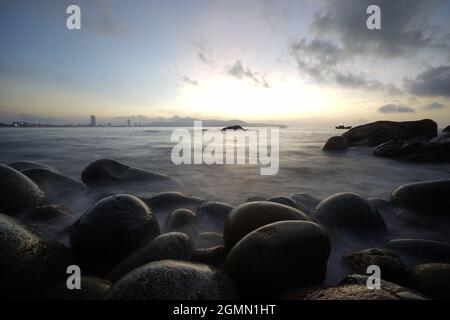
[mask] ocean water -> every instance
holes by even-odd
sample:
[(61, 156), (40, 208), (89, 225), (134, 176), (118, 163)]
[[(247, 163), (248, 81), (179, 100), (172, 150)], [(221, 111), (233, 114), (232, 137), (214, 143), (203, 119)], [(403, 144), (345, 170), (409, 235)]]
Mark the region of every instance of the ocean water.
[(209, 200), (222, 201), (234, 205), (244, 202), (248, 197), (255, 196), (268, 197), (298, 193), (306, 193), (319, 198), (341, 192), (356, 192), (368, 198), (387, 198), (394, 189), (402, 184), (430, 180), (450, 178), (450, 166), (443, 164), (420, 164), (404, 163), (393, 160), (374, 157), (370, 148), (360, 147), (351, 149), (343, 153), (323, 153), (320, 148), (328, 137), (342, 133), (342, 131), (324, 127), (290, 127), (280, 130), (279, 174), (271, 176), (260, 176), (260, 166), (250, 165), (174, 165), (171, 160), (171, 152), (176, 143), (170, 140), (172, 129), (138, 128), (0, 128), (0, 162), (4, 164), (20, 160), (29, 160), (41, 162), (57, 168), (60, 172), (77, 179), (81, 179), (81, 171), (92, 161), (102, 158), (112, 158), (132, 166), (168, 175), (176, 179), (184, 186), (182, 193), (204, 197)]

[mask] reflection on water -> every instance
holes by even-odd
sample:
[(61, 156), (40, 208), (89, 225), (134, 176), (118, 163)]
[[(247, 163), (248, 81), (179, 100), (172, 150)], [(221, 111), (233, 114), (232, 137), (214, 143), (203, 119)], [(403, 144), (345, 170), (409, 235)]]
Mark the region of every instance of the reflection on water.
[(176, 143), (170, 140), (171, 130), (160, 130), (149, 128), (0, 128), (0, 162), (5, 163), (21, 160), (38, 161), (56, 167), (63, 173), (78, 179), (83, 168), (92, 161), (101, 158), (112, 158), (132, 166), (166, 174), (179, 180), (185, 187), (185, 193), (204, 197), (211, 200), (218, 200), (235, 204), (241, 203), (251, 196), (258, 195), (266, 196), (287, 195), (298, 193), (307, 193), (320, 198), (336, 193), (346, 191), (357, 192), (367, 197), (378, 197), (387, 198), (393, 189), (402, 184), (419, 181), (450, 178), (450, 166), (443, 164), (408, 164), (372, 156), (370, 148), (356, 148), (343, 153), (324, 153), (319, 149), (326, 139), (341, 132), (331, 128), (319, 128), (292, 128), (280, 129), (280, 166), (278, 174), (274, 176), (260, 176), (260, 166), (251, 165), (188, 165), (174, 166), (170, 157), (172, 148)]

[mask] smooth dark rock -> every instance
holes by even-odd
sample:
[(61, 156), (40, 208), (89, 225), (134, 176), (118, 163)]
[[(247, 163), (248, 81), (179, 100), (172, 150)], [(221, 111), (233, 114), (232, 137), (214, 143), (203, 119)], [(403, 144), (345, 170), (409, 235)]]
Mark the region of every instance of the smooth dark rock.
[(427, 295), (435, 299), (448, 300), (450, 299), (450, 264), (434, 263), (429, 264), (425, 264), (413, 267), (409, 272), (409, 286), (414, 289)]
[(413, 239), (396, 239), (388, 242), (384, 247), (400, 256), (400, 257), (407, 267), (412, 265), (432, 263), (450, 263), (450, 244), (443, 242), (431, 240)]
[(0, 299), (20, 299), (37, 298), (53, 286), (67, 278), (66, 270), (68, 266), (77, 263), (74, 258), (69, 249), (58, 243), (46, 241), (41, 238), (29, 229), (14, 219), (0, 213)]
[(233, 284), (226, 274), (219, 270), (207, 265), (195, 263), (170, 260), (163, 260), (147, 264), (129, 273), (114, 284), (108, 292), (107, 299), (116, 300), (229, 300), (237, 298), (236, 291)]
[(403, 283), (406, 271), (403, 263), (399, 256), (385, 249), (372, 248), (356, 252), (346, 254), (343, 258), (345, 262), (351, 266), (354, 272), (361, 274), (366, 274), (368, 266), (377, 265), (381, 271), (382, 279), (396, 283)]
[(266, 200), (266, 201), (271, 202), (277, 203), (291, 207), (297, 209), (299, 209), (296, 202), (291, 198), (287, 196), (281, 196), (277, 197), (274, 197)]
[(166, 228), (167, 232), (181, 232), (185, 233), (190, 237), (194, 239), (197, 237), (198, 233), (197, 223), (198, 221), (197, 217), (191, 210), (185, 209), (177, 209), (170, 214), (167, 218)]
[(107, 292), (111, 286), (111, 283), (108, 281), (100, 278), (88, 276), (81, 276), (81, 289), (68, 290), (66, 280), (50, 290), (44, 295), (43, 300), (103, 300)]
[(199, 219), (199, 226), (201, 230), (206, 231), (215, 231), (222, 232), (223, 228), (225, 222), (230, 213), (233, 209), (235, 208), (227, 204), (219, 202), (204, 202), (197, 208), (196, 214)]
[(323, 146), (322, 149), (324, 151), (343, 151), (347, 150), (348, 146), (347, 140), (342, 136), (334, 136), (329, 138)]
[(168, 214), (177, 209), (181, 208), (188, 209), (195, 212), (200, 205), (207, 201), (204, 199), (196, 197), (192, 197), (186, 196), (178, 192), (162, 192), (152, 197), (143, 199), (144, 202), (155, 212), (163, 212)]
[(43, 203), (45, 197), (43, 192), (39, 188), (32, 180), (18, 171), (6, 165), (0, 164), (0, 212), (10, 215), (16, 215), (30, 211), (36, 207)]
[(221, 246), (214, 247), (202, 248), (197, 248), (192, 255), (192, 261), (206, 264), (217, 267), (222, 267), (225, 261), (227, 254), (225, 247)]
[(291, 196), (291, 198), (297, 203), (297, 207), (303, 212), (307, 213), (308, 214), (312, 214), (316, 207), (320, 202), (320, 200), (307, 194), (302, 193), (298, 193)]
[(215, 232), (202, 232), (204, 233), (200, 233), (196, 239), (195, 244), (196, 242), (196, 248), (208, 248), (212, 247), (223, 246), (224, 245), (223, 236), (221, 233)]
[(410, 138), (423, 136), (431, 139), (437, 135), (437, 125), (433, 120), (427, 119), (423, 119), (425, 120), (400, 122), (388, 121), (379, 121), (360, 126), (355, 127), (344, 133), (342, 136), (347, 139), (349, 145), (360, 145), (362, 141), (369, 146), (373, 147), (390, 140), (405, 140)]
[(236, 244), (226, 257), (225, 270), (245, 294), (249, 296), (270, 296), (287, 289), (303, 286), (321, 285), (326, 275), (327, 262), (330, 251), (330, 240), (325, 230), (315, 223), (306, 221), (282, 221), (267, 225), (255, 230), (247, 235)]
[(60, 224), (67, 225), (75, 221), (75, 217), (70, 210), (65, 207), (61, 205), (46, 205), (37, 207), (23, 218), (28, 222), (34, 223), (45, 222), (54, 222)]
[(386, 231), (386, 225), (382, 217), (373, 205), (369, 201), (354, 193), (340, 193), (329, 197), (322, 201), (317, 207), (312, 217), (321, 224), (332, 230), (338, 230), (347, 232), (351, 234), (364, 237), (378, 235)]
[(225, 223), (223, 234), (225, 246), (229, 251), (239, 240), (254, 230), (274, 222), (290, 220), (304, 220), (308, 221), (309, 219), (303, 212), (287, 206), (276, 203), (263, 201), (264, 202), (252, 202), (243, 204), (233, 210), (229, 215)]
[(450, 126), (448, 126), (442, 130), (442, 132), (449, 133), (450, 131)]
[(247, 131), (247, 129), (245, 129), (239, 125), (233, 125), (235, 126), (230, 126), (222, 128), (221, 131), (232, 130), (237, 131), (235, 130), (240, 130)]
[(70, 241), (73, 250), (79, 254), (93, 259), (111, 263), (115, 263), (121, 260), (127, 255), (148, 241), (150, 241), (160, 234), (160, 230), (158, 222), (152, 212), (142, 201), (135, 197), (130, 195), (116, 195), (105, 198), (96, 204), (80, 217), (71, 230)]
[(421, 212), (429, 216), (436, 215), (446, 215), (450, 218), (450, 180), (441, 180), (437, 181), (434, 181), (415, 183), (402, 186), (393, 191), (391, 198), (391, 202), (395, 205), (410, 209), (414, 211)]
[(171, 232), (160, 235), (147, 244), (138, 249), (133, 252), (116, 266), (110, 274), (109, 278), (115, 281), (127, 273), (141, 266), (154, 261), (171, 259), (174, 260), (190, 260), (194, 249), (194, 243), (186, 234), (178, 232)]

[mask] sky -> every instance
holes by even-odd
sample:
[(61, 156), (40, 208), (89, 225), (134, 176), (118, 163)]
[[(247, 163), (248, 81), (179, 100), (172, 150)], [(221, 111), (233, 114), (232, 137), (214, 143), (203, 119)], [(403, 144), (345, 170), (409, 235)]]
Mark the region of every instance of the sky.
[[(87, 122), (90, 115), (95, 114), (99, 122), (130, 118), (196, 117), (202, 119), (233, 119), (297, 124), (329, 122), (353, 124), (377, 120), (408, 120), (432, 118), (442, 125), (450, 125), (450, 0), (303, 0), (169, 0), (153, 1), (85, 0), (0, 0), (0, 121), (25, 120), (32, 122)], [(81, 8), (81, 30), (68, 30), (66, 26), (66, 8), (73, 3)], [(370, 30), (366, 28), (367, 7), (373, 3), (381, 7), (381, 30)]]

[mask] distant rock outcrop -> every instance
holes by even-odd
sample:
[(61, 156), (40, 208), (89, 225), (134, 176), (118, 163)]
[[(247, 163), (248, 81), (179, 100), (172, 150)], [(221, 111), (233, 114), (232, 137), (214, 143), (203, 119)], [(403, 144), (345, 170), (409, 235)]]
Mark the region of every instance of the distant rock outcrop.
[(233, 125), (235, 126), (230, 126), (222, 128), (221, 130), (223, 131), (230, 130), (235, 130), (233, 131), (240, 130), (247, 131), (247, 129), (245, 129), (239, 125)]

